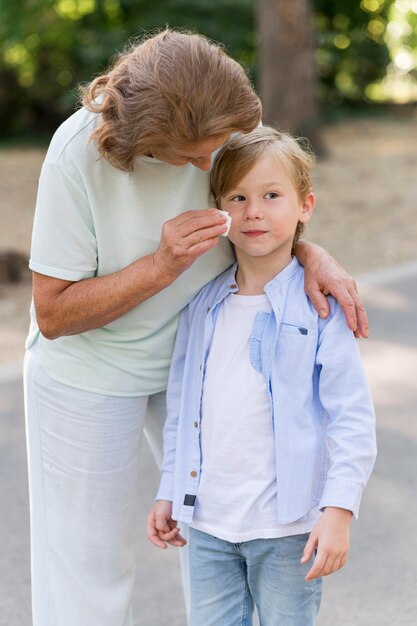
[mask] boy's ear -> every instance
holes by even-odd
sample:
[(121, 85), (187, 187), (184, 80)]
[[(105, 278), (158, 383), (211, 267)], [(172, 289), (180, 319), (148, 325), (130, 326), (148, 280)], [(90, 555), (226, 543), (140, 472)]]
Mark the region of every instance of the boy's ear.
[(315, 196), (313, 192), (311, 192), (306, 195), (302, 201), (301, 208), (301, 212), (299, 218), (299, 222), (306, 223), (310, 219), (314, 210), (315, 204)]

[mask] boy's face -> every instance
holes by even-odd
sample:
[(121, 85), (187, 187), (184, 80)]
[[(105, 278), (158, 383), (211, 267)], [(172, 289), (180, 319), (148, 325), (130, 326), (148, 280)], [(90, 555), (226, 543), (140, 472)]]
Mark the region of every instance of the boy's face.
[(276, 156), (267, 154), (260, 158), (235, 188), (221, 198), (221, 209), (228, 211), (233, 220), (228, 237), (235, 246), (239, 262), (245, 257), (268, 257), (273, 262), (290, 262), (292, 245), (298, 222), (307, 222), (310, 218), (314, 208), (315, 199), (313, 193), (309, 193), (304, 199), (300, 198), (291, 178)]

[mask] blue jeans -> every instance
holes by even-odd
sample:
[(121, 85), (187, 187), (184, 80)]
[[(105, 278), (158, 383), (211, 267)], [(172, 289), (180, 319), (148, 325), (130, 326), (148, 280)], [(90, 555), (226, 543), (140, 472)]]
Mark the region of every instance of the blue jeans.
[(307, 563), (301, 565), (300, 560), (309, 535), (305, 534), (275, 539), (260, 539), (239, 543), (231, 543), (191, 528), (190, 535), (191, 612), (190, 619), (190, 626), (251, 626), (254, 607), (256, 604), (261, 626), (314, 626), (321, 599), (321, 578), (306, 583), (305, 577), (312, 564), (313, 558)]

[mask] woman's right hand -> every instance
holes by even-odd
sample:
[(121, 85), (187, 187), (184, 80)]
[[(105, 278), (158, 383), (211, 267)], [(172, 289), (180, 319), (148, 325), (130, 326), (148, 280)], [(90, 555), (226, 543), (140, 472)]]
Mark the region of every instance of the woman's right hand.
[(185, 212), (163, 224), (161, 238), (159, 245), (153, 256), (154, 263), (162, 274), (175, 279), (193, 264), (197, 258), (215, 246), (219, 241), (219, 236), (226, 232), (227, 228), (226, 218), (216, 208), (201, 210), (193, 210)]

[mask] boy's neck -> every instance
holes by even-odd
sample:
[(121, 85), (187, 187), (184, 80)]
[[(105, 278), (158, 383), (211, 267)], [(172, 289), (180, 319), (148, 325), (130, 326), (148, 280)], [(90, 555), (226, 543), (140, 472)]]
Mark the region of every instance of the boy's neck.
[(236, 275), (236, 279), (239, 289), (238, 293), (241, 295), (258, 295), (264, 293), (264, 289), (265, 285), (290, 264), (292, 258), (290, 254), (284, 258), (278, 259), (272, 262), (270, 257), (242, 257), (240, 259), (237, 253), (238, 267)]

